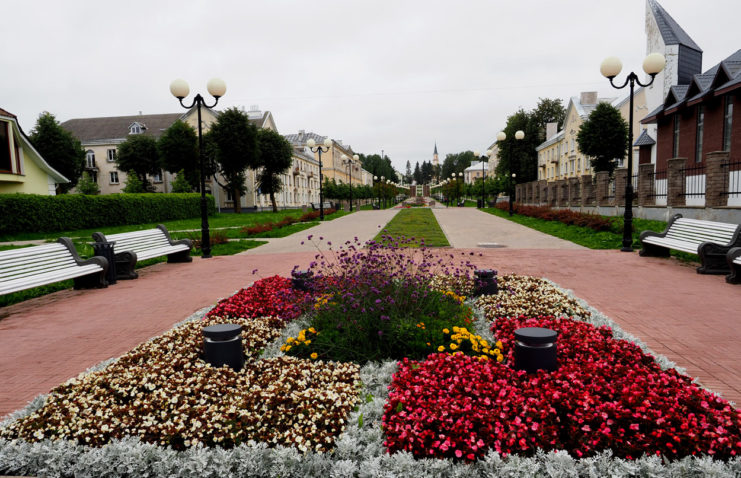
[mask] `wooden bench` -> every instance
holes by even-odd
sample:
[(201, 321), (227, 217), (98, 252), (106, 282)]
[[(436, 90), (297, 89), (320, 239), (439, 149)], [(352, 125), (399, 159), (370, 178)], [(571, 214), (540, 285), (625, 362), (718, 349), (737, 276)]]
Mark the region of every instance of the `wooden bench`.
[(108, 261), (103, 257), (97, 256), (87, 260), (81, 260), (72, 242), (69, 238), (61, 237), (58, 242), (23, 248), (0, 251), (0, 295), (3, 295), (65, 280), (74, 279), (74, 289), (107, 287), (105, 276), (108, 269)]
[(650, 231), (643, 231), (640, 235), (640, 240), (642, 244), (641, 256), (655, 256), (668, 257), (670, 249), (697, 254), (703, 264), (697, 268), (697, 272), (703, 274), (727, 274), (729, 270), (726, 255), (732, 247), (741, 246), (741, 225), (685, 218), (677, 213), (669, 222), (665, 231), (661, 233)]
[(137, 278), (138, 274), (134, 271), (136, 262), (166, 255), (168, 263), (183, 262), (192, 262), (190, 255), (192, 244), (191, 239), (172, 240), (165, 226), (160, 224), (154, 229), (143, 230), (107, 235), (100, 232), (93, 233), (93, 239), (98, 243), (115, 242), (113, 248), (116, 270), (116, 278), (124, 280)]
[(730, 249), (726, 256), (728, 266), (731, 272), (730, 274), (726, 276), (726, 282), (733, 284), (741, 284), (741, 247), (735, 247)]

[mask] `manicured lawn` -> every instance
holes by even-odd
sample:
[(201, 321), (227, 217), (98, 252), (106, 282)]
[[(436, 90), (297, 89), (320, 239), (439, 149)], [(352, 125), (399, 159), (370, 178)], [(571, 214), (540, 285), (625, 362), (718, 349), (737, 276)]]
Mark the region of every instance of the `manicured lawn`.
[(388, 223), (383, 231), (376, 236), (374, 240), (378, 242), (383, 242), (382, 236), (387, 235), (395, 237), (403, 236), (409, 238), (414, 238), (418, 240), (424, 240), (424, 244), (429, 247), (449, 247), (450, 245), (442, 230), (436, 220), (432, 211), (428, 208), (410, 208), (403, 209)]

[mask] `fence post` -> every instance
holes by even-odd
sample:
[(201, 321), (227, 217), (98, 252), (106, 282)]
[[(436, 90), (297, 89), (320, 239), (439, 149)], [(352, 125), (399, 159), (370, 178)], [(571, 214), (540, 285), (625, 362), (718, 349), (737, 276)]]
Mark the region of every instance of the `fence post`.
[(614, 174), (615, 187), (614, 204), (617, 206), (625, 204), (625, 190), (627, 182), (628, 172), (626, 168), (615, 169)]
[(579, 197), (580, 199), (580, 181), (578, 177), (569, 178), (569, 196), (568, 205), (571, 207), (579, 206), (580, 204)]
[(609, 173), (606, 171), (600, 171), (595, 173), (596, 179), (596, 194), (595, 196), (596, 206), (608, 206), (610, 202), (606, 200), (608, 195), (609, 179)]
[(551, 207), (556, 206), (557, 200), (557, 181), (555, 180), (551, 182), (550, 182), (548, 186), (548, 203), (547, 205)]
[(723, 207), (727, 205), (727, 201), (728, 195), (725, 194), (726, 176), (728, 175), (728, 171), (722, 168), (722, 164), (728, 160), (730, 156), (728, 151), (711, 152), (706, 154), (705, 165), (706, 178), (705, 183), (706, 187), (705, 192), (705, 207)]
[(548, 203), (548, 181), (546, 180), (540, 180), (539, 183), (540, 194), (539, 195), (539, 205), (547, 205)]
[(639, 164), (638, 189), (638, 206), (647, 206), (655, 204), (655, 197), (651, 195), (654, 188), (653, 182), (654, 180), (654, 164)]
[(686, 203), (684, 193), (685, 188), (683, 170), (685, 168), (686, 158), (673, 158), (668, 160), (667, 173), (667, 207), (684, 206)]
[(584, 207), (589, 206), (593, 206), (593, 195), (594, 189), (593, 178), (591, 174), (585, 174), (580, 177), (581, 187), (581, 206)]

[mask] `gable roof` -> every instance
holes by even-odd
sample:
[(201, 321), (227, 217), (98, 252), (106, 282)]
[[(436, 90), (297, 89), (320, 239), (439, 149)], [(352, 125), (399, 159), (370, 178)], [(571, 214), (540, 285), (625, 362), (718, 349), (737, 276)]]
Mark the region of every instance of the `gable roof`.
[(129, 135), (129, 127), (135, 122), (145, 126), (142, 133), (157, 138), (177, 120), (187, 115), (189, 111), (184, 114), (180, 113), (123, 116), (113, 117), (85, 118), (71, 119), (61, 123), (62, 127), (72, 133), (83, 143), (105, 140), (125, 140)]
[(656, 21), (663, 40), (666, 45), (682, 45), (702, 53), (702, 50), (692, 39), (679, 25), (663, 8), (656, 0), (648, 0), (648, 5)]
[(53, 168), (45, 161), (41, 155), (33, 146), (30, 140), (23, 131), (17, 121), (17, 116), (1, 108), (0, 109), (0, 118), (8, 120), (11, 125), (11, 128), (17, 133), (16, 137), (20, 138), (24, 150), (29, 152), (29, 154), (24, 154), (23, 158), (29, 158), (43, 171), (47, 174), (58, 184), (71, 182), (67, 178)]
[(633, 144), (633, 146), (650, 146), (656, 144), (655, 140), (649, 135), (648, 131), (644, 129), (639, 137)]
[(322, 144), (327, 137), (326, 136), (322, 136), (312, 132), (304, 133), (305, 132), (300, 132), (296, 134), (289, 134), (284, 136), (289, 142), (295, 145), (304, 145), (310, 139), (314, 139), (317, 144)]

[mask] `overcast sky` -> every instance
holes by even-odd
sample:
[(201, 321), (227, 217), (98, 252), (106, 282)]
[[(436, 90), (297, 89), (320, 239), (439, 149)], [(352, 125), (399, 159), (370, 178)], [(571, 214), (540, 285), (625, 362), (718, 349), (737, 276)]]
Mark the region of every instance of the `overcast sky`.
[[(568, 99), (582, 91), (599, 91), (601, 96), (619, 95), (598, 72), (603, 57), (617, 55), (626, 68), (639, 72), (646, 53), (644, 25), (645, 0), (476, 1), (392, 0), (354, 1), (296, 0), (204, 1), (0, 0), (4, 41), (0, 43), (0, 107), (15, 114), (28, 135), (41, 111), (52, 112), (60, 122), (72, 118), (179, 112), (181, 107), (169, 92), (169, 83), (176, 78), (186, 79), (193, 93), (206, 94), (206, 82), (212, 77), (222, 77), (228, 88), (218, 107), (257, 105), (272, 112), (280, 133), (287, 134), (303, 129), (344, 141), (359, 153), (386, 153), (402, 173), (408, 159), (412, 164), (431, 159), (435, 140), (442, 160), (449, 153), (487, 148), (513, 111), (533, 108), (540, 97)], [(703, 71), (741, 48), (741, 0), (658, 0), (704, 51)]]

